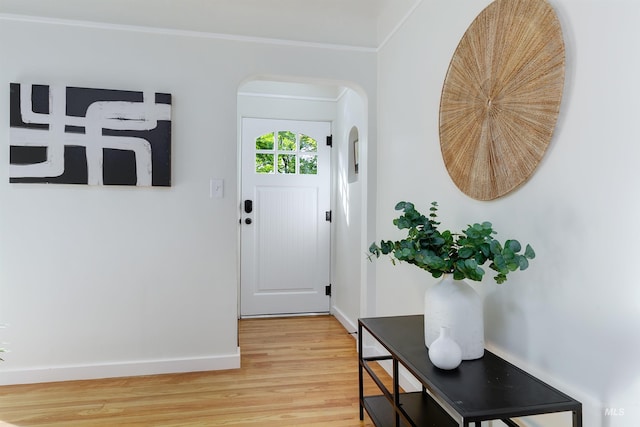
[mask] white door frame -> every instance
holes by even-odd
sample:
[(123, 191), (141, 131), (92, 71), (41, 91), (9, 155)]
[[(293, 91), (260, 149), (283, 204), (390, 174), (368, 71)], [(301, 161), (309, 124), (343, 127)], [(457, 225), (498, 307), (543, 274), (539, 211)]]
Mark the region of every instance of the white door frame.
[[(238, 162), (240, 162), (241, 148), (241, 123), (242, 117), (254, 117), (280, 119), (327, 120), (330, 116), (326, 115), (314, 116), (295, 108), (280, 108), (286, 95), (279, 92), (274, 92), (275, 96), (269, 96), (260, 100), (257, 107), (253, 105), (247, 107), (247, 99), (252, 98), (261, 94), (249, 92), (242, 93), (246, 89), (245, 84), (255, 81), (265, 81), (277, 84), (317, 84), (336, 87), (348, 87), (357, 93), (364, 102), (364, 120), (359, 127), (366, 137), (361, 138), (360, 178), (362, 186), (362, 197), (359, 201), (362, 214), (360, 219), (361, 227), (361, 244), (363, 248), (367, 247), (369, 242), (375, 240), (375, 228), (376, 220), (375, 209), (376, 205), (375, 196), (375, 188), (369, 189), (368, 183), (375, 175), (375, 151), (371, 142), (372, 135), (371, 114), (375, 120), (375, 111), (369, 113), (368, 96), (361, 88), (348, 82), (319, 79), (295, 78), (275, 75), (269, 76), (264, 76), (248, 78), (241, 82), (238, 87), (237, 122), (237, 132)], [(360, 316), (368, 316), (375, 315), (376, 300), (375, 283), (375, 263), (368, 262), (363, 255), (363, 261), (360, 265)], [(237, 312), (239, 318), (240, 308), (240, 265), (238, 261), (237, 267), (238, 274), (237, 291)], [(239, 211), (241, 206), (241, 169), (238, 168), (237, 204)], [(335, 213), (336, 205), (336, 182), (331, 183), (331, 208)], [(341, 167), (335, 160), (332, 165), (332, 179), (336, 168)], [(240, 259), (240, 231), (238, 227), (238, 260)], [(330, 269), (335, 270), (335, 261), (332, 257)], [(277, 104), (277, 108), (272, 108), (273, 104)], [(338, 119), (334, 115), (332, 120)], [(245, 97), (240, 95), (249, 95)]]
[[(325, 294), (325, 287), (330, 284), (331, 222), (325, 219), (325, 212), (331, 210), (331, 147), (327, 146), (326, 139), (331, 133), (331, 122), (325, 121), (244, 118), (242, 120), (242, 177), (241, 278), (241, 316), (287, 315), (311, 313), (328, 313), (330, 309), (330, 297)], [(297, 170), (288, 173), (279, 173), (275, 170), (269, 173), (256, 173), (257, 156), (271, 157), (271, 164), (281, 157), (292, 157)], [(309, 151), (303, 151), (303, 139), (280, 152), (277, 132), (293, 130), (293, 137), (309, 136), (315, 140), (316, 148)], [(317, 173), (304, 173), (301, 164), (303, 158), (315, 158), (317, 162)], [(265, 150), (256, 150), (256, 139), (266, 135), (271, 136), (263, 142), (270, 147)]]

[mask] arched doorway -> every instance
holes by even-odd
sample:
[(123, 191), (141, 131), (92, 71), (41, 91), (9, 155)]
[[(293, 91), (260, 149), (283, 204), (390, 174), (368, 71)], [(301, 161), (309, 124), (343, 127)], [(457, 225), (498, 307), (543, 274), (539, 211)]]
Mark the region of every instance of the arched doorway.
[[(242, 84), (238, 91), (238, 134), (241, 141), (243, 118), (330, 121), (332, 130), (331, 167), (331, 260), (330, 267), (331, 301), (330, 311), (350, 330), (354, 330), (357, 319), (361, 314), (361, 301), (366, 299), (362, 276), (363, 264), (362, 248), (365, 243), (362, 238), (367, 220), (363, 206), (366, 192), (366, 164), (363, 160), (367, 142), (367, 108), (366, 97), (357, 90), (331, 82), (284, 81), (280, 79), (253, 79)], [(353, 180), (353, 170), (354, 155), (358, 160), (358, 179)], [(353, 128), (356, 128), (358, 153), (354, 152)], [(239, 205), (243, 210), (242, 199), (239, 194)]]

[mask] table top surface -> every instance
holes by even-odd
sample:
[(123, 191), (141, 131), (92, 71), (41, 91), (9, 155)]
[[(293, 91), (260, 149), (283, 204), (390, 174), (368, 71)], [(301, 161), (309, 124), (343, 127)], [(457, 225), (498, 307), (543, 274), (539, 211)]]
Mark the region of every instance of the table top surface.
[(370, 333), (406, 368), (428, 389), (436, 393), (464, 418), (470, 420), (492, 419), (566, 411), (581, 411), (581, 404), (577, 401), (489, 351), (485, 350), (484, 356), (479, 359), (462, 362), (458, 368), (448, 371), (437, 368), (430, 362), (424, 340), (424, 317), (420, 315), (410, 316), (381, 317), (360, 319), (359, 323)]

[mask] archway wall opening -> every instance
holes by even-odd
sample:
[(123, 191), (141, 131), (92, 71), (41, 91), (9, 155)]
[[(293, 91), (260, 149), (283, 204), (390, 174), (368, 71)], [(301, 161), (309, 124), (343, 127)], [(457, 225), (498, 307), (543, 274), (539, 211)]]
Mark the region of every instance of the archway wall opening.
[(367, 246), (367, 227), (372, 218), (367, 218), (367, 178), (370, 174), (368, 155), (370, 148), (368, 106), (369, 99), (364, 90), (352, 83), (276, 76), (258, 76), (244, 81), (238, 88), (238, 140), (241, 136), (241, 122), (243, 117), (278, 119), (330, 121), (332, 125), (332, 185), (331, 282), (332, 288), (331, 311), (349, 331), (355, 331), (358, 318), (366, 312), (368, 294), (375, 295), (367, 290), (367, 261), (363, 254)]

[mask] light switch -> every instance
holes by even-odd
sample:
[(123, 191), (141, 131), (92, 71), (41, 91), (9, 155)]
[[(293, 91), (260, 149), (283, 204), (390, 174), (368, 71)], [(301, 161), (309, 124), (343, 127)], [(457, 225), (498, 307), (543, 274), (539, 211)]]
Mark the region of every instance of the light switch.
[(219, 199), (223, 198), (224, 194), (224, 184), (222, 179), (211, 179), (210, 182), (210, 197), (213, 198)]

